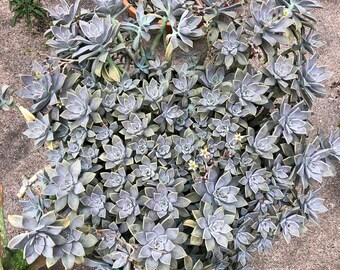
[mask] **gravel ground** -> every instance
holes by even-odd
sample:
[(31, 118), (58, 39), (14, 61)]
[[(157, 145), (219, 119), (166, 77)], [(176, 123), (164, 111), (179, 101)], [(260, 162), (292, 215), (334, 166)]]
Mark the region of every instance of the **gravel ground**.
[[(271, 253), (256, 257), (254, 263), (254, 269), (282, 270), (286, 269), (305, 270), (340, 270), (340, 184), (339, 175), (334, 178), (324, 180), (323, 196), (326, 200), (326, 205), (330, 210), (320, 217), (320, 226), (313, 224), (308, 225), (308, 231), (300, 238), (295, 238), (289, 246), (282, 239), (275, 244)], [(22, 175), (31, 175), (45, 166), (46, 162), (43, 149), (35, 149), (32, 142), (21, 133), (25, 130), (25, 123), (19, 114), (15, 111), (0, 113), (0, 182), (4, 185), (5, 197), (5, 215), (20, 213), (20, 207), (16, 195), (21, 183)], [(340, 103), (339, 99), (340, 89), (340, 15), (340, 9), (338, 0), (320, 0), (325, 8), (316, 12), (318, 17), (318, 30), (325, 46), (319, 50), (320, 58), (319, 63), (327, 66), (334, 76), (326, 83), (330, 94), (329, 98), (317, 101), (314, 108), (313, 122), (316, 127), (324, 129), (326, 133), (335, 128), (340, 122)], [(7, 0), (0, 0), (0, 85), (6, 83), (17, 89), (20, 88), (19, 74), (26, 74), (30, 72), (32, 62), (36, 59), (43, 60), (48, 48), (44, 45), (45, 41), (41, 34), (36, 34), (28, 31), (23, 23), (19, 23), (16, 27), (12, 28), (9, 23), (11, 15), (8, 9)], [(8, 233), (11, 238), (17, 231), (8, 225)], [(55, 4), (57, 0), (44, 1), (47, 6)], [(81, 267), (76, 267), (77, 270), (84, 270), (89, 268)], [(21, 100), (17, 100), (20, 104), (26, 104)], [(54, 270), (63, 269), (57, 266)], [(338, 171), (340, 174), (340, 166), (337, 166)]]

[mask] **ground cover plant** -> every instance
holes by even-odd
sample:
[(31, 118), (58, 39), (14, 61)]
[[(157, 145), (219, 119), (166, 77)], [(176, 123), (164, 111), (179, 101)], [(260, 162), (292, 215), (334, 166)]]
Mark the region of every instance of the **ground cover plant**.
[[(320, 7), (315, 0), (282, 0), (254, 1), (241, 5), (235, 1), (170, 1), (162, 0), (142, 1), (136, 7), (136, 18), (129, 18), (121, 0), (96, 0), (97, 7), (93, 10), (79, 10), (79, 0), (70, 6), (63, 0), (59, 7), (49, 9), (54, 24), (47, 34), (52, 36), (47, 42), (54, 50), (46, 63), (34, 63), (32, 74), (22, 77), (24, 88), (17, 93), (22, 97), (33, 101), (29, 111), (20, 107), (27, 121), (28, 129), (25, 133), (39, 147), (46, 145), (50, 166), (38, 173), (35, 181), (25, 182), (26, 197), (22, 201), (23, 215), (9, 216), (10, 224), (25, 230), (9, 242), (10, 249), (24, 249), (24, 256), (29, 264), (43, 257), (49, 267), (61, 260), (66, 270), (83, 263), (98, 270), (119, 269), (250, 269), (251, 253), (269, 251), (273, 242), (281, 234), (288, 242), (303, 231), (308, 220), (317, 221), (318, 213), (326, 211), (319, 188), (323, 178), (334, 175), (333, 162), (340, 160), (340, 142), (338, 129), (327, 136), (320, 131), (315, 139), (308, 136), (313, 128), (309, 120), (314, 99), (327, 94), (322, 82), (331, 75), (317, 65), (315, 49), (321, 44), (313, 28), (315, 20), (309, 10)], [(197, 58), (190, 58), (183, 64), (173, 64), (180, 49), (189, 52), (198, 38), (205, 42), (205, 50)], [(12, 105), (4, 87), (0, 102), (2, 108), (9, 109)], [(165, 47), (165, 56), (155, 52), (163, 43)]]

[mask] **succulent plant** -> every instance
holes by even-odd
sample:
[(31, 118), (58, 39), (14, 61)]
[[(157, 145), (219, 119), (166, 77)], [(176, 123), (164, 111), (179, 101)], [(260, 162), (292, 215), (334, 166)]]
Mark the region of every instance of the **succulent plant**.
[(184, 250), (180, 245), (184, 243), (187, 239), (187, 235), (182, 232), (180, 232), (178, 228), (174, 228), (170, 227), (173, 220), (169, 217), (162, 222), (156, 225), (153, 221), (145, 217), (143, 220), (143, 225), (140, 231), (135, 234), (136, 239), (140, 245), (143, 245), (139, 250), (138, 257), (141, 264), (146, 266), (146, 268), (152, 270), (159, 269), (162, 267), (165, 269), (170, 269), (171, 265), (171, 261), (183, 258), (187, 255)]
[(267, 43), (265, 50), (267, 49), (269, 52), (269, 48), (277, 43), (284, 44), (289, 44), (289, 42), (282, 34), (286, 32), (286, 29), (294, 23), (294, 22), (289, 16), (285, 14), (283, 6), (277, 5), (275, 0), (262, 1), (259, 5), (255, 0), (251, 4), (251, 9), (253, 20), (249, 22), (249, 27), (253, 30), (255, 34), (253, 40), (254, 44), (258, 46), (265, 42)]
[(107, 211), (106, 207), (107, 207), (106, 201), (107, 199), (103, 192), (103, 191), (102, 187), (98, 184), (94, 187), (90, 185), (87, 186), (86, 191), (87, 195), (81, 198), (80, 200), (82, 204), (86, 206), (82, 211), (82, 212), (86, 218), (87, 217), (91, 215), (93, 219), (96, 218), (96, 221), (92, 221), (95, 223), (100, 222), (100, 218), (106, 218)]
[(195, 105), (198, 105), (197, 109), (198, 111), (199, 112), (216, 111), (222, 114), (225, 112), (225, 108), (222, 106), (229, 97), (228, 95), (222, 92), (222, 94), (220, 89), (216, 89), (210, 90), (207, 88), (202, 88), (201, 98), (193, 98), (191, 99)]
[(49, 115), (42, 115), (41, 113), (37, 113), (37, 118), (33, 121), (27, 122), (28, 127), (29, 129), (23, 133), (27, 136), (27, 137), (35, 140), (35, 145), (38, 147), (42, 146), (46, 141), (52, 141), (53, 139), (54, 133), (58, 128), (58, 124), (54, 125), (54, 126), (51, 131), (50, 128), (50, 124)]
[(83, 21), (79, 21), (79, 26), (81, 30), (81, 34), (75, 37), (75, 40), (78, 41), (81, 47), (72, 54), (72, 59), (77, 59), (80, 64), (91, 57), (96, 57), (97, 60), (93, 62), (92, 68), (97, 76), (101, 76), (105, 77), (107, 81), (119, 81), (120, 74), (115, 64), (111, 62), (109, 63), (108, 67), (105, 65), (109, 52), (114, 52), (121, 49), (120, 47), (110, 48), (111, 44), (112, 45), (118, 31), (119, 26), (116, 22), (114, 25), (111, 21), (111, 17), (112, 16), (108, 15), (104, 18), (100, 18), (96, 13), (90, 22)]
[(109, 172), (111, 173), (105, 172), (101, 173), (101, 176), (104, 183), (104, 186), (110, 188), (115, 192), (119, 192), (122, 189), (126, 182), (133, 182), (134, 178), (131, 174), (127, 175), (124, 167), (120, 167), (116, 172)]
[(75, 92), (68, 92), (66, 97), (62, 98), (62, 102), (66, 109), (60, 116), (65, 119), (74, 121), (71, 126), (71, 130), (79, 126), (86, 128), (90, 120), (94, 123), (98, 123), (101, 121), (101, 117), (99, 115), (96, 111), (101, 103), (101, 98), (92, 95), (88, 89), (84, 87), (85, 88), (77, 88)]
[(48, 199), (44, 197), (40, 196), (36, 196), (35, 192), (31, 190), (33, 189), (29, 187), (26, 193), (26, 194), (28, 198), (29, 199), (20, 201), (20, 203), (23, 208), (23, 216), (28, 218), (32, 218), (38, 220), (39, 220), (42, 215), (44, 214), (44, 210), (50, 207), (52, 202)]
[(63, 238), (60, 234), (63, 229), (64, 228), (56, 223), (57, 219), (55, 212), (52, 211), (42, 215), (37, 221), (35, 218), (28, 218), (20, 216), (9, 216), (9, 222), (15, 227), (25, 229), (27, 232), (20, 234), (12, 239), (8, 244), (9, 248), (14, 249), (24, 249), (24, 255), (28, 263), (31, 264), (38, 259), (39, 256), (49, 257), (53, 257), (54, 246), (62, 243)]
[(148, 157), (144, 156), (141, 161), (141, 164), (133, 171), (133, 175), (137, 177), (136, 183), (139, 185), (141, 185), (146, 182), (150, 180), (154, 180), (157, 179), (158, 175), (157, 174), (157, 163), (155, 158), (151, 160)]
[(316, 197), (320, 194), (320, 189), (317, 190), (312, 192), (310, 192), (306, 195), (302, 196), (299, 200), (303, 208), (302, 212), (307, 218), (312, 220), (316, 223), (318, 223), (318, 220), (317, 213), (322, 213), (327, 211), (327, 208), (323, 205), (324, 199)]
[(318, 150), (317, 146), (317, 142), (308, 145), (304, 148), (302, 145), (297, 145), (298, 151), (294, 158), (296, 166), (296, 172), (300, 179), (302, 183), (304, 189), (314, 182), (321, 182), (323, 177), (328, 177), (333, 175), (331, 168), (323, 159), (329, 155), (330, 149), (324, 149)]
[(335, 129), (337, 130), (331, 131), (330, 135), (326, 138), (324, 136), (323, 132), (319, 131), (321, 146), (324, 149), (330, 149), (330, 156), (326, 157), (326, 163), (330, 165), (333, 172), (333, 174), (335, 174), (334, 161), (339, 161), (340, 159), (340, 140), (339, 138), (340, 130), (339, 128)]
[(233, 23), (230, 23), (227, 28), (221, 31), (221, 40), (219, 40), (214, 43), (214, 47), (219, 50), (220, 50), (220, 54), (218, 56), (218, 60), (222, 60), (228, 69), (235, 61), (242, 65), (247, 65), (247, 59), (244, 54), (248, 47), (241, 39), (241, 35), (243, 30), (240, 26), (237, 30)]
[(253, 130), (249, 130), (248, 134), (249, 133), (250, 137), (248, 137), (249, 147), (247, 151), (252, 152), (254, 152), (262, 157), (266, 159), (273, 159), (273, 153), (279, 152), (279, 148), (275, 143), (278, 137), (274, 136), (270, 136), (268, 130), (268, 126), (264, 125), (258, 132), (254, 138), (254, 132)]
[(134, 38), (132, 46), (136, 51), (139, 45), (141, 37), (142, 38), (146, 41), (149, 41), (151, 37), (149, 30), (153, 30), (161, 27), (157, 24), (152, 24), (152, 23), (158, 16), (155, 14), (145, 14), (144, 6), (139, 4), (136, 10), (136, 21), (135, 19), (136, 24), (128, 22), (124, 22), (122, 23), (122, 27), (123, 29), (132, 31), (136, 33), (136, 37)]
[(210, 129), (213, 130), (212, 135), (218, 137), (228, 137), (229, 133), (229, 132), (234, 133), (239, 129), (239, 126), (235, 123), (234, 122), (232, 118), (231, 120), (229, 115), (225, 115), (222, 119), (214, 119), (214, 117), (211, 121)]
[(197, 75), (190, 75), (186, 73), (188, 72), (183, 72), (182, 70), (178, 70), (178, 78), (173, 78), (172, 81), (174, 87), (173, 89), (173, 93), (176, 95), (189, 95), (196, 83), (197, 83), (198, 77)]
[(159, 84), (155, 79), (151, 79), (150, 84), (146, 81), (143, 82), (143, 88), (142, 92), (145, 101), (149, 101), (152, 107), (152, 108), (156, 109), (158, 108), (154, 105), (158, 103), (163, 99), (164, 94), (167, 90), (169, 85), (167, 81), (163, 81), (163, 82)]
[(173, 145), (173, 141), (171, 137), (167, 137), (166, 135), (159, 135), (155, 143), (155, 147), (153, 151), (150, 154), (151, 158), (152, 157), (156, 156), (158, 160), (159, 163), (165, 166), (166, 166), (168, 160), (172, 159), (174, 154), (173, 151), (172, 147)]
[(148, 155), (149, 152), (154, 148), (155, 142), (151, 140), (140, 139), (136, 139), (138, 140), (131, 142), (130, 147), (134, 152), (135, 153), (134, 158), (135, 162), (140, 162), (144, 156)]
[(235, 77), (233, 82), (235, 90), (235, 96), (236, 94), (238, 99), (242, 106), (246, 107), (250, 114), (255, 115), (256, 113), (256, 105), (262, 105), (267, 103), (267, 98), (263, 95), (268, 91), (269, 87), (261, 82), (262, 74), (258, 73), (254, 75), (252, 75), (245, 70), (238, 69), (235, 74)]
[(80, 200), (79, 195), (80, 194), (85, 191), (84, 185), (86, 185), (92, 181), (96, 174), (89, 172), (81, 173), (81, 165), (79, 160), (71, 164), (66, 161), (62, 161), (64, 162), (57, 164), (55, 169), (52, 169), (47, 172), (50, 178), (50, 182), (43, 191), (43, 195), (51, 195), (56, 196), (55, 207), (55, 211), (61, 211), (68, 205), (72, 210), (76, 211), (78, 208)]
[(72, 213), (67, 216), (67, 218), (62, 222), (68, 224), (67, 227), (62, 230), (60, 234), (62, 237), (62, 242), (54, 248), (54, 253), (52, 258), (46, 258), (47, 264), (51, 266), (55, 264), (60, 259), (65, 269), (72, 269), (75, 264), (79, 264), (80, 262), (84, 262), (85, 252), (84, 246), (88, 247), (91, 246), (90, 240), (87, 246), (86, 239), (83, 234), (80, 230), (84, 224), (84, 217), (80, 215), (76, 216)]
[(196, 221), (190, 223), (187, 221), (183, 224), (185, 225), (187, 224), (192, 226), (194, 222), (194, 229), (191, 236), (190, 242), (195, 245), (197, 245), (197, 242), (202, 242), (204, 239), (205, 246), (207, 249), (207, 251), (213, 251), (221, 247), (223, 248), (228, 246), (229, 242), (233, 240), (232, 229), (229, 225), (234, 221), (234, 215), (228, 215), (224, 213), (224, 208), (220, 207), (215, 210), (211, 205), (206, 203), (203, 208), (203, 212), (196, 210), (192, 211)]
[(192, 131), (188, 129), (184, 134), (183, 138), (180, 137), (175, 135), (173, 137), (173, 141), (175, 145), (175, 149), (178, 154), (178, 159), (177, 157), (178, 162), (186, 162), (190, 160), (192, 156), (192, 154), (198, 147), (198, 143), (197, 139), (195, 135)]
[(42, 67), (39, 63), (35, 62), (32, 71), (34, 76), (26, 75), (22, 76), (21, 79), (25, 86), (25, 88), (17, 92), (20, 97), (32, 100), (34, 103), (31, 107), (32, 112), (37, 112), (43, 110), (49, 105), (55, 105), (56, 101), (56, 95), (62, 88), (66, 78), (66, 75), (61, 73), (57, 67), (52, 73), (47, 72), (48, 66)]
[(81, 0), (76, 0), (74, 4), (69, 5), (65, 0), (61, 0), (59, 4), (55, 7), (53, 8), (47, 9), (50, 14), (50, 16), (54, 19), (53, 24), (58, 25), (58, 24), (63, 25), (69, 25), (74, 19), (77, 13), (80, 1)]
[(115, 204), (109, 211), (116, 215), (116, 223), (119, 224), (125, 221), (128, 225), (132, 225), (135, 221), (137, 216), (140, 215), (140, 209), (139, 204), (142, 203), (141, 199), (138, 195), (138, 189), (136, 185), (131, 185), (130, 183), (126, 183), (125, 188), (119, 191), (119, 193), (111, 193), (110, 198)]
[(238, 194), (241, 189), (231, 183), (232, 179), (231, 173), (227, 172), (220, 176), (219, 168), (213, 166), (210, 170), (207, 176), (207, 182), (199, 182), (194, 184), (193, 187), (198, 195), (202, 197), (202, 201), (206, 203), (211, 204), (218, 206), (222, 206), (225, 210), (234, 213), (236, 213), (237, 208), (245, 207), (247, 204), (243, 197)]
[(320, 8), (322, 7), (317, 0), (287, 0), (289, 1), (283, 0), (279, 0), (278, 3), (287, 8), (287, 13), (292, 16), (295, 21), (298, 25), (303, 24), (309, 25), (311, 23), (305, 18), (307, 18), (312, 21), (315, 22), (316, 20), (313, 15), (309, 10), (313, 8)]
[(74, 25), (70, 28), (69, 28), (62, 25), (60, 26), (55, 26), (51, 28), (51, 31), (54, 36), (54, 39), (52, 39), (48, 40), (47, 44), (56, 50), (56, 54), (61, 56), (64, 57), (70, 56), (73, 52), (77, 50), (79, 46), (79, 42), (75, 39), (78, 33), (78, 28)]
[(260, 191), (258, 190), (265, 191), (269, 191), (269, 188), (267, 182), (268, 173), (265, 168), (261, 169), (256, 169), (256, 167), (252, 167), (249, 171), (247, 171), (245, 176), (239, 180), (239, 184), (245, 185), (245, 193), (246, 197), (250, 197), (255, 194), (256, 194)]
[(172, 216), (175, 220), (179, 218), (181, 211), (181, 216), (189, 215), (185, 208), (191, 203), (190, 200), (182, 196), (180, 192), (184, 191), (181, 189), (182, 183), (181, 182), (172, 188), (166, 187), (163, 183), (159, 183), (156, 188), (145, 188), (145, 193), (147, 198), (145, 202), (145, 206), (150, 209), (148, 212), (148, 217), (154, 221), (165, 217)]
[(297, 72), (299, 68), (294, 65), (294, 59), (292, 58), (287, 58), (281, 55), (275, 60), (271, 58), (269, 61), (267, 69), (269, 77), (267, 80), (274, 84), (277, 83), (282, 90), (289, 93), (289, 89), (288, 89), (291, 84), (292, 81), (298, 78)]
[(302, 65), (301, 71), (298, 74), (299, 76), (297, 80), (295, 80), (291, 88), (297, 91), (301, 97), (302, 96), (310, 108), (312, 106), (312, 102), (314, 101), (316, 97), (321, 97), (325, 96), (327, 92), (325, 88), (321, 83), (328, 79), (331, 75), (330, 73), (326, 72), (324, 67), (320, 67), (316, 66), (317, 55), (315, 53), (311, 58), (306, 60)]
[(303, 111), (304, 103), (305, 102), (301, 102), (297, 104), (292, 108), (288, 103), (283, 102), (280, 107), (280, 112), (274, 112), (272, 115), (273, 120), (279, 124), (275, 128), (274, 134), (277, 136), (283, 135), (287, 143), (291, 143), (298, 140), (297, 134), (301, 135), (303, 134), (307, 135), (313, 128), (311, 124), (308, 121), (311, 115), (311, 111)]
[[(11, 239), (10, 248), (24, 249), (24, 257), (31, 263), (41, 256), (48, 268), (60, 261), (67, 270), (80, 263), (99, 270), (122, 269), (199, 270), (250, 269), (253, 253), (269, 252), (280, 232), (289, 243), (293, 236), (300, 236), (308, 219), (317, 222), (318, 216), (326, 210), (318, 188), (324, 177), (335, 175), (335, 163), (340, 160), (339, 129), (327, 134), (318, 129), (318, 137), (311, 139), (312, 125), (309, 121), (313, 99), (327, 94), (323, 83), (329, 76), (324, 67), (317, 67), (316, 49), (322, 45), (315, 28), (311, 9), (320, 7), (316, 0), (267, 0), (239, 1), (205, 0), (201, 1), (161, 0), (130, 2), (137, 10), (137, 18), (125, 16), (132, 8), (118, 0), (94, 0), (95, 7), (78, 11), (79, 1), (70, 6), (63, 0), (58, 8), (52, 9), (53, 24), (48, 32), (52, 53), (43, 66), (34, 62), (32, 74), (21, 77), (25, 87), (17, 93), (31, 102), (30, 110), (18, 105), (29, 127), (25, 134), (34, 139), (37, 146), (46, 145), (49, 166), (37, 175), (35, 184), (26, 179), (19, 193), (28, 195), (22, 202), (22, 216), (9, 217), (9, 221), (26, 232)], [(1, 108), (18, 107), (3, 93), (0, 99)], [(193, 52), (194, 41), (200, 38), (204, 41), (199, 52)], [(242, 5), (249, 10), (240, 13), (236, 8)], [(157, 48), (164, 43), (165, 55)]]
[(292, 236), (300, 237), (300, 232), (304, 227), (304, 217), (296, 214), (293, 214), (288, 211), (287, 211), (283, 213), (283, 214), (280, 221), (280, 226), (282, 229), (283, 235), (285, 239), (289, 244), (290, 241)]
[(9, 86), (8, 85), (4, 85), (1, 87), (0, 104), (0, 109), (5, 110), (3, 111), (9, 110), (13, 102), (13, 98), (11, 96), (9, 97), (5, 97), (7, 96), (7, 92), (9, 88)]
[(145, 115), (141, 120), (138, 115), (131, 113), (128, 120), (122, 122), (123, 128), (125, 128), (120, 131), (120, 133), (124, 135), (125, 139), (129, 139), (138, 136), (150, 137), (154, 135), (154, 132), (152, 128), (148, 126), (149, 123), (151, 119), (151, 114)]
[(175, 48), (179, 47), (183, 50), (188, 52), (193, 46), (193, 40), (196, 40), (204, 36), (204, 32), (199, 26), (202, 20), (202, 17), (193, 15), (189, 10), (185, 10), (182, 14), (178, 22), (178, 25), (175, 26), (175, 21), (172, 17), (170, 20), (173, 32), (170, 37), (169, 44), (166, 53), (166, 57), (169, 58)]
[(129, 114), (136, 112), (141, 106), (143, 99), (139, 97), (136, 98), (133, 94), (129, 95), (125, 94), (118, 96), (118, 100), (119, 104), (115, 109), (116, 110), (114, 114), (116, 116), (118, 116), (118, 119), (125, 120), (127, 119)]
[(131, 159), (132, 150), (124, 145), (123, 142), (118, 136), (114, 135), (112, 138), (112, 145), (105, 145), (103, 146), (104, 152), (99, 158), (106, 162), (105, 168), (110, 169), (116, 167), (124, 162), (127, 166), (132, 164), (132, 157)]
[(92, 0), (96, 6), (96, 11), (100, 13), (115, 15), (123, 8), (123, 0)]
[(113, 222), (108, 225), (107, 229), (101, 229), (97, 230), (97, 235), (100, 240), (98, 247), (98, 249), (99, 251), (106, 250), (106, 249), (111, 250), (118, 242), (120, 236), (120, 232), (118, 226), (114, 223), (116, 222)]

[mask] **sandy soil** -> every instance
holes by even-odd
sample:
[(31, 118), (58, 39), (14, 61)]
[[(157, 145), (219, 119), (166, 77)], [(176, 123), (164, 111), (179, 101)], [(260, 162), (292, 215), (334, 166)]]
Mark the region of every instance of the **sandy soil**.
[[(276, 243), (271, 253), (255, 257), (254, 269), (279, 270), (289, 269), (302, 270), (335, 270), (340, 269), (340, 185), (339, 175), (332, 179), (325, 179), (323, 194), (329, 211), (321, 216), (320, 226), (313, 224), (308, 225), (309, 230), (300, 238), (295, 238), (289, 246), (282, 239)], [(4, 185), (5, 195), (5, 215), (20, 213), (20, 206), (16, 196), (23, 175), (31, 175), (38, 170), (44, 167), (46, 162), (43, 149), (34, 149), (33, 142), (29, 140), (21, 133), (26, 129), (25, 124), (20, 115), (14, 111), (0, 113), (0, 182)], [(333, 72), (333, 77), (326, 83), (330, 93), (329, 98), (318, 101), (314, 108), (313, 122), (317, 127), (322, 128), (328, 133), (332, 129), (340, 122), (340, 44), (340, 10), (338, 0), (321, 0), (325, 10), (317, 11), (318, 19), (318, 31), (326, 46), (319, 50), (321, 64), (328, 65), (330, 71)], [(35, 34), (27, 30), (23, 23), (19, 23), (16, 27), (12, 28), (9, 23), (11, 15), (8, 9), (7, 0), (0, 0), (0, 85), (6, 83), (17, 89), (21, 86), (18, 74), (30, 73), (31, 63), (36, 59), (44, 59), (47, 49), (44, 43), (45, 41), (41, 34)], [(8, 226), (9, 237), (13, 235), (18, 231)], [(57, 0), (48, 0), (45, 4), (50, 5), (57, 3)], [(77, 270), (88, 269), (84, 267), (76, 267)], [(55, 266), (54, 270), (63, 269)], [(25, 103), (21, 100), (16, 100), (22, 104)], [(340, 174), (340, 165), (338, 169)]]

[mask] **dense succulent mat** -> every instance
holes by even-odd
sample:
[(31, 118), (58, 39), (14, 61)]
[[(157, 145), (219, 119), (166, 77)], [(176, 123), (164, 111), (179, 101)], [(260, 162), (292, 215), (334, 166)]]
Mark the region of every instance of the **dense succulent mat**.
[[(226, 1), (204, 1), (203, 5), (190, 1), (144, 0), (136, 9), (136, 19), (128, 17), (121, 1), (96, 1), (96, 10), (78, 10), (79, 0), (72, 6), (63, 1), (59, 7), (49, 10), (53, 20), (48, 44), (55, 50), (45, 64), (34, 64), (32, 75), (21, 77), (25, 87), (18, 94), (34, 102), (29, 111), (21, 109), (27, 119), (28, 129), (25, 133), (39, 146), (47, 145), (51, 167), (38, 174), (38, 180), (27, 189), (23, 215), (8, 217), (12, 225), (27, 230), (10, 241), (9, 248), (22, 249), (29, 265), (42, 256), (49, 267), (61, 259), (65, 269), (71, 269), (75, 263), (84, 263), (97, 269), (247, 269), (253, 252), (268, 251), (280, 232), (289, 243), (292, 236), (298, 236), (308, 220), (317, 221), (317, 213), (325, 211), (318, 187), (323, 177), (334, 175), (333, 162), (340, 158), (340, 141), (336, 130), (326, 137), (320, 131), (315, 139), (307, 139), (313, 127), (308, 121), (314, 99), (328, 94), (322, 84), (329, 76), (325, 69), (316, 65), (317, 56), (314, 50), (321, 44), (313, 30), (314, 19), (308, 10), (320, 7), (316, 1), (255, 1), (243, 5)], [(206, 50), (198, 58), (188, 58), (184, 65), (172, 65), (179, 48), (189, 53), (196, 39), (206, 39)], [(156, 55), (155, 49), (164, 41), (165, 58)], [(7, 108), (11, 102), (3, 97), (0, 104)]]

